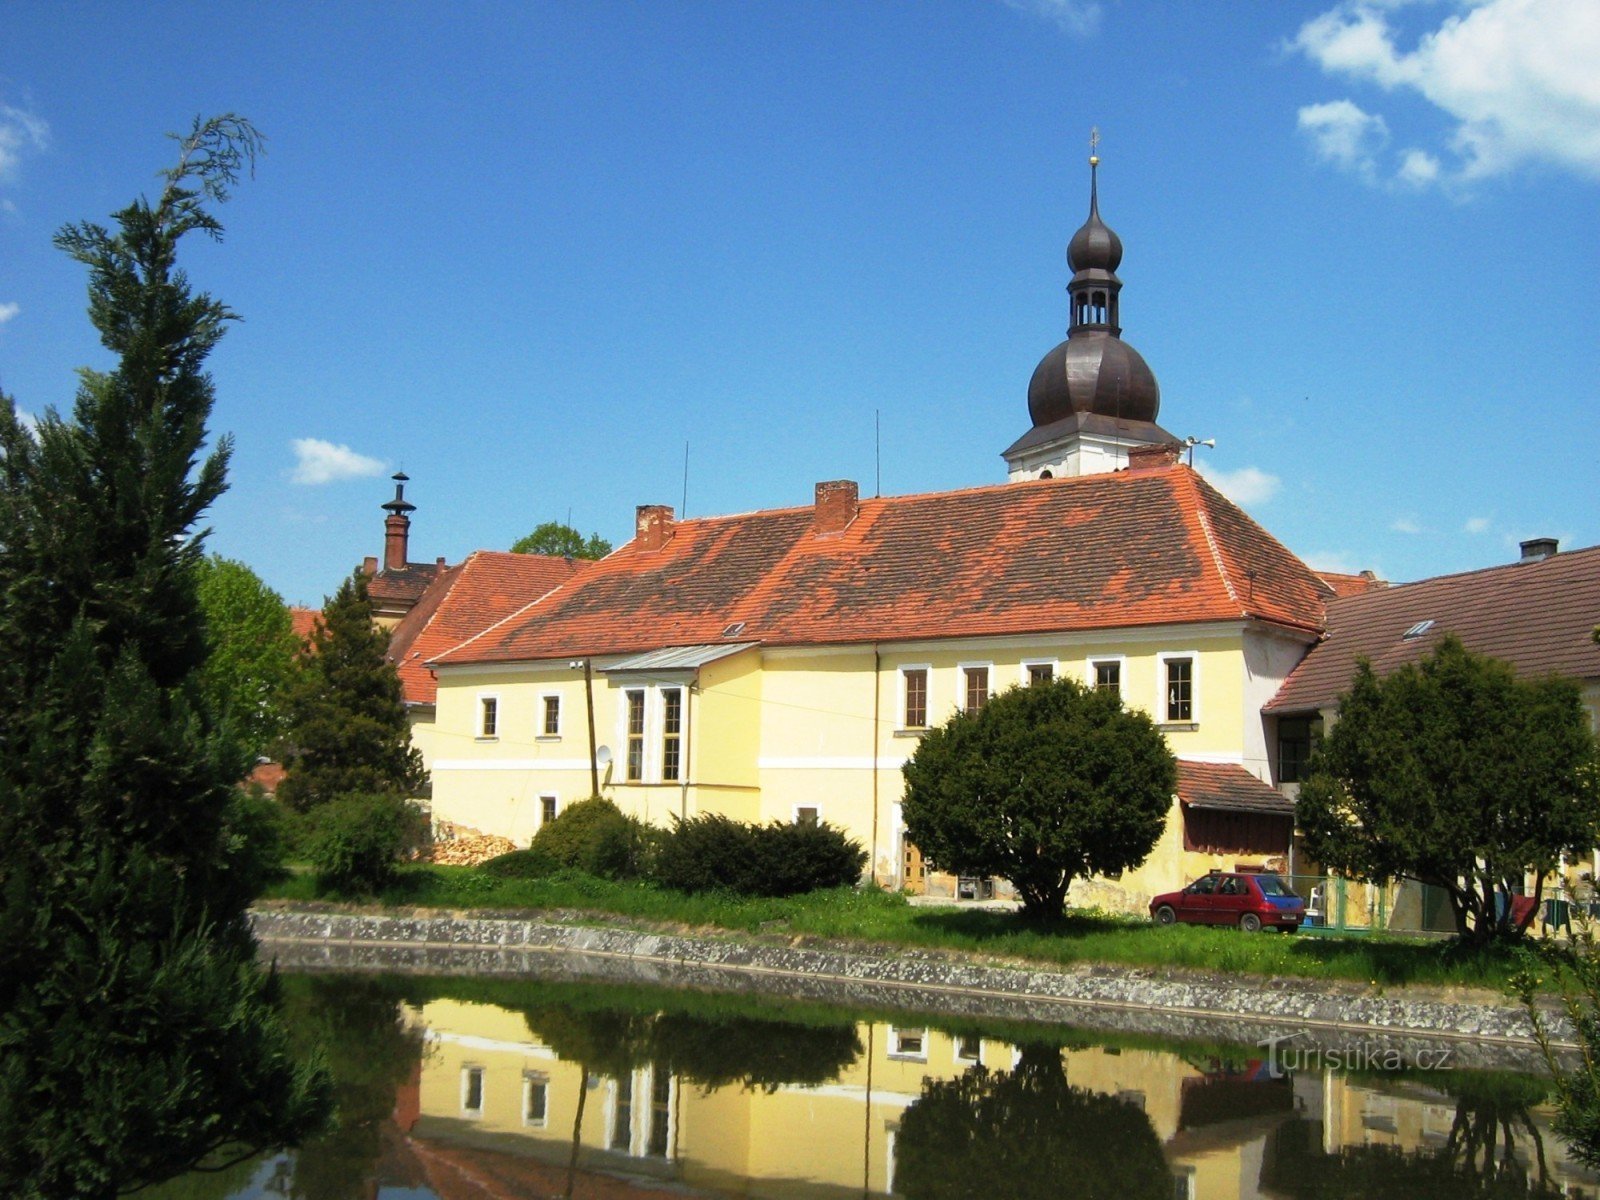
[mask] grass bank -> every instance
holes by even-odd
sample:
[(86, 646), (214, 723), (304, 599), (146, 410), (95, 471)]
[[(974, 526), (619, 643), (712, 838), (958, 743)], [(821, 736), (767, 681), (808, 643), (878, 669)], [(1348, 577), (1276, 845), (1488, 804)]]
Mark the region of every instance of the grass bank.
[[(499, 880), (471, 867), (429, 866), (408, 867), (398, 882), (374, 899), (383, 905), (461, 909), (528, 910), (569, 909), (673, 925), (762, 934), (780, 934), (992, 955), (1056, 964), (1095, 963), (1346, 981), (1387, 986), (1409, 985), (1454, 986), (1506, 991), (1517, 964), (1514, 952), (1499, 947), (1468, 951), (1449, 942), (1376, 936), (1353, 938), (1309, 937), (1181, 925), (1158, 927), (1147, 921), (1095, 912), (1071, 912), (1048, 927), (1024, 922), (1017, 914), (975, 909), (914, 907), (900, 896), (873, 890), (840, 889), (783, 899), (758, 899), (716, 894), (686, 895), (644, 883), (613, 882), (571, 871), (531, 880)], [(298, 876), (268, 891), (268, 899), (320, 900), (309, 876)]]

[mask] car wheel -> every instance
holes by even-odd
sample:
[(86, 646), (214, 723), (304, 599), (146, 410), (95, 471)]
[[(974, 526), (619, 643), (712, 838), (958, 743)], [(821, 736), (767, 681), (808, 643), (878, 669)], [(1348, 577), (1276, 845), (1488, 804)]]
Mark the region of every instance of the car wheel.
[(1239, 923), (1240, 930), (1250, 933), (1258, 932), (1262, 927), (1261, 917), (1254, 913), (1246, 913), (1241, 916)]
[(1163, 905), (1155, 912), (1154, 917), (1156, 924), (1165, 926), (1174, 924), (1176, 920), (1176, 914), (1174, 909), (1168, 905)]

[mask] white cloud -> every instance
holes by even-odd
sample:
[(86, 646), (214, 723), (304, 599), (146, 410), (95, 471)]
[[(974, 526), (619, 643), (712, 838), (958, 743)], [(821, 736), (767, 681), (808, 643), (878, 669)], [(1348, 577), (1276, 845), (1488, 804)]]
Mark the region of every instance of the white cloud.
[(1003, 0), (1008, 7), (1046, 20), (1057, 26), (1062, 32), (1075, 36), (1090, 36), (1098, 30), (1102, 14), (1101, 4), (1094, 0)]
[(1242, 506), (1264, 503), (1272, 499), (1280, 490), (1281, 480), (1277, 476), (1264, 472), (1253, 466), (1245, 466), (1232, 471), (1217, 470), (1201, 462), (1196, 464), (1196, 470), (1229, 499)]
[(11, 182), (15, 177), (25, 153), (43, 150), (48, 145), (49, 129), (44, 121), (26, 110), (0, 103), (0, 184)]
[(1297, 116), (1298, 128), (1308, 137), (1317, 156), (1324, 161), (1372, 182), (1377, 176), (1377, 156), (1389, 140), (1388, 128), (1383, 118), (1366, 112), (1348, 99), (1301, 107)]
[(346, 445), (336, 445), (320, 439), (303, 438), (294, 440), (292, 444), (297, 462), (290, 476), (291, 482), (304, 485), (318, 485), (350, 479), (380, 475), (384, 469), (382, 461), (354, 452)]
[(1474, 535), (1481, 535), (1489, 530), (1492, 518), (1479, 516), (1468, 518), (1463, 527), (1464, 532)]
[(0, 303), (0, 325), (3, 325), (18, 315), (21, 311), (21, 305), (15, 302), (9, 302), (5, 303)]
[(38, 426), (38, 419), (32, 414), (18, 408), (14, 409), (17, 418), (22, 427), (32, 433), (36, 433)]
[(1410, 535), (1420, 534), (1424, 531), (1412, 516), (1400, 516), (1395, 519), (1389, 527), (1392, 532)]
[(1428, 102), (1454, 123), (1447, 140), (1449, 166), (1438, 154), (1414, 148), (1403, 150), (1393, 180), (1407, 186), (1459, 185), (1503, 175), (1528, 162), (1543, 162), (1600, 180), (1600, 71), (1600, 5), (1593, 0), (1451, 0), (1448, 14), (1406, 50), (1382, 5), (1368, 0), (1346, 0), (1304, 24), (1290, 44), (1327, 72), (1393, 92), (1409, 92)]
[(1352, 556), (1347, 551), (1318, 551), (1301, 557), (1304, 562), (1315, 571), (1350, 575), (1359, 574), (1362, 568), (1356, 566)]

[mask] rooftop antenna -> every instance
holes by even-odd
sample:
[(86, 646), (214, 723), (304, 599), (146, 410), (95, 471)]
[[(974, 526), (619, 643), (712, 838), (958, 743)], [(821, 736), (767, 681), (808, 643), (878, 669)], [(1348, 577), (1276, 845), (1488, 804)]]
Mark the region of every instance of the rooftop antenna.
[(881, 410), (875, 408), (875, 497), (881, 497)]
[(1216, 443), (1215, 439), (1198, 439), (1191, 435), (1185, 438), (1180, 444), (1188, 451), (1188, 466), (1193, 467), (1194, 449), (1197, 445), (1215, 449)]
[(687, 489), (689, 473), (689, 443), (686, 439), (685, 447), (683, 477), (682, 500), (679, 512), (679, 518), (684, 520), (687, 516)]

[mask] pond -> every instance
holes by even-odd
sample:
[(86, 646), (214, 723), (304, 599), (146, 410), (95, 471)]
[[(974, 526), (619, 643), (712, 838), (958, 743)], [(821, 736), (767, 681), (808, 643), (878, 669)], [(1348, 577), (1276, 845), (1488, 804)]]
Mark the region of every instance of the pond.
[(309, 974), (287, 978), (289, 1012), (304, 1045), (322, 1045), (336, 1080), (340, 1119), (332, 1131), (304, 1147), (138, 1193), (153, 1200), (292, 1197), (314, 1200), (501, 1200), (506, 1197), (663, 1198), (671, 1196), (985, 1198), (1073, 1197), (1077, 1200), (1240, 1200), (1245, 1197), (1437, 1200), (1472, 1197), (1600, 1198), (1596, 1176), (1574, 1160), (1553, 1132), (1544, 1082), (1530, 1076), (1450, 1069), (1448, 1055), (1431, 1070), (1343, 1072), (1287, 1046), (1168, 1043), (1053, 1027), (858, 1013), (792, 1002), (607, 984)]

